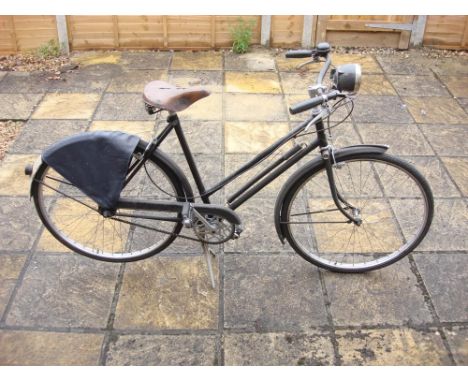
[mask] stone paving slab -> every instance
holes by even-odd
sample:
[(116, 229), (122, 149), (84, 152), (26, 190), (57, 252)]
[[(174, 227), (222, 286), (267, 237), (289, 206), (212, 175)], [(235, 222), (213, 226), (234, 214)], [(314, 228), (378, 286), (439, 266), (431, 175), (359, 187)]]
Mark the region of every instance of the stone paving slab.
[(154, 121), (93, 121), (89, 128), (89, 131), (119, 131), (139, 136), (142, 139), (149, 141), (152, 137), (154, 133)]
[(154, 120), (145, 110), (141, 93), (133, 93), (119, 94), (107, 93), (103, 97), (94, 117), (94, 120), (114, 120), (118, 121), (133, 120)]
[[(435, 199), (435, 213), (431, 227), (426, 237), (418, 247), (418, 251), (448, 251), (459, 250), (464, 251), (468, 250), (468, 238), (466, 234), (468, 230), (468, 211), (466, 206), (466, 202), (462, 199)], [(392, 201), (391, 203), (404, 234), (408, 234), (408, 232), (414, 232), (415, 228), (411, 224), (411, 215), (420, 212), (416, 210), (410, 211), (404, 209), (404, 204)]]
[(0, 365), (34, 366), (64, 366), (97, 365), (99, 360), (102, 342), (104, 334), (92, 334), (32, 331), (2, 331), (0, 333)]
[(276, 94), (281, 93), (281, 90), (277, 74), (270, 72), (225, 72), (225, 92), (244, 93), (269, 93)]
[(38, 107), (32, 117), (34, 119), (90, 119), (92, 116), (98, 104), (100, 97), (98, 94), (72, 93), (48, 93)]
[(361, 85), (359, 89), (359, 93), (363, 95), (397, 95), (391, 83), (382, 75), (377, 74), (375, 75), (371, 75), (363, 76)]
[(406, 104), (411, 114), (417, 123), (459, 124), (466, 123), (467, 119), (467, 115), (454, 99), (439, 97), (406, 97), (402, 99)]
[(222, 70), (222, 52), (202, 51), (199, 52), (183, 51), (180, 52), (175, 52), (173, 56), (172, 61), (170, 68), (173, 70)]
[(450, 365), (450, 359), (443, 344), (440, 333), (436, 332), (427, 332), (404, 328), (400, 329), (383, 329), (350, 331), (344, 330), (337, 331), (337, 342), (343, 365), (416, 365)]
[(213, 93), (208, 97), (204, 98), (192, 105), (178, 114), (181, 120), (181, 121), (188, 120), (197, 120), (218, 121), (222, 119), (223, 102), (223, 98), (221, 94), (217, 93)]
[(160, 257), (128, 264), (126, 268), (119, 300), (116, 310), (115, 327), (119, 329), (137, 328), (142, 329), (217, 329), (218, 294), (211, 287), (204, 261), (201, 257), (194, 258), (190, 257), (176, 258)]
[(444, 157), (443, 162), (447, 169), (451, 177), (462, 193), (466, 198), (468, 195), (468, 177), (465, 175), (468, 174), (468, 158), (452, 158)]
[(444, 333), (445, 333), (453, 355), (457, 365), (468, 366), (468, 327), (453, 326), (455, 327), (444, 329)]
[(365, 75), (376, 73), (382, 73), (382, 70), (375, 58), (369, 55), (355, 54), (333, 54), (333, 62), (335, 66), (347, 64), (352, 63), (361, 64), (362, 74)]
[(0, 197), (0, 241), (2, 244), (1, 248), (13, 251), (19, 250), (20, 251), (30, 250), (42, 226), (33, 205), (29, 199), (25, 197)]
[(388, 123), (409, 123), (413, 121), (404, 104), (397, 96), (376, 96), (364, 95), (358, 97), (355, 101), (355, 106), (353, 114), (354, 119), (358, 122), (373, 123), (377, 123), (385, 120)]
[(227, 93), (224, 98), (225, 118), (228, 121), (272, 121), (287, 121), (286, 107), (284, 106), (282, 96), (275, 94), (253, 94)]
[(305, 261), (297, 256), (282, 256), (275, 255), (261, 256), (257, 255), (243, 256), (233, 254), (225, 257), (224, 262), (224, 268), (225, 277), (224, 312), (225, 328), (248, 329), (258, 332), (273, 331), (307, 330), (317, 326), (327, 326), (327, 316), (318, 273), (313, 267), (307, 267)]
[(0, 166), (0, 195), (9, 196), (18, 195), (25, 196), (29, 196), (29, 186), (31, 182), (29, 178), (25, 176), (18, 176), (20, 175), (24, 175), (24, 169), (27, 164), (33, 164), (38, 155), (22, 155), (10, 154), (2, 162)]
[(55, 80), (51, 81), (48, 90), (49, 92), (72, 93), (99, 93), (105, 90), (115, 73), (112, 71), (102, 70), (102, 72), (93, 73), (88, 70), (80, 70), (78, 71), (74, 71), (62, 74), (59, 80)]
[(440, 76), (441, 81), (442, 81), (454, 97), (468, 97), (468, 76)]
[(0, 120), (25, 120), (29, 118), (32, 112), (37, 105), (40, 101), (43, 96), (42, 94), (0, 94)]
[(376, 123), (358, 123), (357, 128), (362, 138), (363, 142), (367, 143), (382, 144), (386, 144), (390, 146), (389, 153), (397, 155), (434, 155), (434, 151), (432, 150), (431, 146), (422, 133), (416, 124), (398, 124)]
[(458, 126), (452, 125), (420, 125), (421, 130), (437, 154), (444, 156), (468, 156), (468, 141), (466, 137), (468, 133), (468, 125), (462, 125)]
[(150, 366), (162, 365), (209, 366), (216, 364), (216, 343), (214, 335), (122, 335), (117, 337), (111, 342), (107, 356), (106, 365), (133, 365)]
[(82, 120), (29, 120), (22, 129), (19, 135), (10, 148), (8, 152), (12, 153), (27, 154), (34, 153), (38, 154), (51, 145), (59, 140), (81, 132), (85, 130), (89, 122)]
[(93, 261), (75, 254), (68, 256), (37, 254), (32, 260), (24, 276), (24, 280), (6, 317), (6, 323), (10, 325), (47, 327), (58, 328), (78, 327), (95, 328), (105, 328), (106, 326), (118, 271), (119, 265)]
[(459, 321), (467, 321), (468, 317), (468, 304), (466, 297), (468, 293), (468, 286), (466, 282), (468, 274), (468, 258), (465, 254), (449, 253), (440, 253), (436, 254), (418, 254), (414, 256), (416, 263), (433, 302), (437, 313), (442, 321), (450, 322)]
[[(206, 121), (194, 120), (192, 121), (183, 121), (181, 122), (186, 139), (193, 154), (212, 154), (221, 155), (224, 147), (223, 136), (223, 129), (222, 122), (218, 121)], [(161, 145), (162, 150), (167, 153), (174, 153), (183, 154), (176, 134), (172, 132)], [(165, 121), (161, 123), (160, 130), (166, 123)]]
[(220, 71), (194, 71), (176, 70), (172, 70), (169, 75), (169, 82), (179, 87), (201, 86), (207, 89), (212, 92), (222, 92), (223, 88), (223, 73)]
[(25, 72), (8, 72), (3, 79), (0, 84), (0, 93), (16, 93), (39, 94), (45, 93), (49, 88), (52, 82), (52, 81), (47, 80), (47, 74), (37, 74)]
[(389, 74), (420, 75), (428, 75), (433, 74), (428, 64), (428, 60), (420, 56), (415, 55), (407, 57), (395, 56), (377, 56), (376, 58), (379, 63), (384, 71)]
[(425, 304), (423, 294), (418, 286), (416, 276), (411, 272), (409, 263), (407, 259), (403, 259), (398, 262), (384, 269), (365, 274), (342, 274), (326, 272), (324, 278), (331, 304), (330, 308), (335, 325), (374, 325), (391, 324), (395, 325), (422, 324), (431, 322), (432, 318), (429, 310)]
[(440, 96), (451, 97), (445, 86), (432, 75), (421, 76), (407, 75), (389, 75), (388, 77), (396, 90), (400, 96), (416, 96), (420, 97), (431, 96)]
[(464, 76), (468, 75), (468, 58), (465, 56), (458, 57), (454, 57), (446, 58), (445, 57), (435, 60), (430, 60), (430, 67), (436, 74), (441, 75), (455, 75)]
[(247, 366), (251, 365), (264, 366), (288, 366), (300, 365), (312, 366), (333, 365), (335, 361), (332, 343), (327, 333), (322, 333), (317, 331), (302, 333), (258, 333), (226, 334), (224, 343), (225, 361), (225, 365)]
[[(418, 157), (412, 157), (404, 156), (403, 158), (408, 162), (412, 164), (417, 168), (430, 184), (434, 197), (460, 197), (461, 195), (447, 173), (442, 162), (436, 156)], [(402, 194), (402, 190), (392, 189), (393, 190), (386, 190), (393, 195)]]
[(275, 142), (288, 133), (289, 127), (286, 122), (273, 122), (269, 123), (261, 122), (225, 122), (225, 152), (230, 154), (235, 153), (258, 153)]
[[(163, 79), (181, 86), (205, 86), (213, 93), (178, 114), (206, 186), (211, 186), (256, 155), (268, 145), (309, 116), (309, 112), (290, 116), (288, 106), (307, 99), (307, 85), (313, 83), (321, 64), (296, 69), (306, 59), (286, 60), (282, 52), (256, 48), (241, 57), (228, 52), (86, 52), (72, 55), (80, 69), (62, 75), (63, 80), (45, 81), (39, 74), (0, 73), (0, 119), (28, 120), (0, 165), (0, 314), (0, 364), (225, 365), (436, 364), (468, 364), (465, 273), (468, 250), (467, 126), (468, 98), (465, 83), (468, 77), (466, 57), (432, 59), (411, 50), (406, 56), (341, 54), (334, 55), (334, 65), (357, 62), (363, 66), (363, 83), (352, 118), (332, 130), (336, 147), (365, 143), (390, 144), (390, 152), (414, 163), (427, 178), (436, 197), (434, 222), (428, 235), (413, 255), (381, 270), (362, 275), (335, 274), (318, 269), (281, 244), (275, 232), (273, 217), (276, 195), (291, 173), (313, 157), (306, 157), (237, 210), (246, 228), (239, 240), (213, 246), (217, 288), (212, 290), (199, 243), (179, 238), (159, 256), (125, 265), (99, 262), (72, 253), (44, 230), (28, 196), (29, 178), (23, 175), (24, 165), (54, 141), (78, 132), (104, 130), (127, 132), (148, 140), (165, 126), (166, 112), (155, 119), (144, 111), (141, 90), (148, 80)], [(394, 197), (411, 196), (400, 189), (385, 189), (396, 218), (390, 226), (407, 236), (415, 209), (409, 210)], [(182, 155), (174, 133), (160, 146), (187, 174), (189, 169)], [(249, 178), (249, 173), (210, 197), (213, 202), (224, 204), (227, 196)], [(331, 125), (343, 119), (350, 109), (350, 103), (330, 116)], [(314, 196), (329, 197), (329, 190), (320, 182), (310, 188)], [(315, 231), (318, 246), (323, 246), (331, 231)], [(47, 199), (47, 207), (66, 213), (69, 208)], [(295, 140), (297, 144), (309, 143), (315, 135), (306, 135)], [(384, 195), (379, 192), (370, 208), (378, 208)], [(152, 244), (156, 237), (149, 233), (140, 239)], [(322, 199), (311, 198), (310, 206)]]
[(0, 258), (0, 317), (2, 316), (18, 278), (26, 260), (26, 255), (2, 255)]
[(236, 71), (252, 72), (261, 71), (276, 71), (275, 62), (275, 57), (268, 51), (264, 52), (246, 53), (247, 54), (240, 55), (230, 52), (226, 52), (224, 57), (225, 61), (225, 70)]
[(300, 73), (292, 72), (293, 73), (287, 72), (280, 72), (280, 77), (283, 90), (284, 94), (300, 94), (306, 99), (308, 95), (306, 87), (304, 87), (304, 82), (311, 80), (315, 76), (307, 72), (298, 72)]
[(461, 98), (459, 99), (458, 100), (458, 101), (468, 115), (468, 98)]
[(121, 60), (122, 62), (122, 66), (126, 67), (130, 69), (165, 69), (169, 66), (172, 56), (172, 52), (164, 52), (160, 51), (156, 52), (140, 51), (142, 52), (123, 52)]
[(129, 93), (133, 92), (135, 93), (139, 92), (142, 93), (144, 88), (147, 83), (156, 80), (167, 81), (168, 77), (167, 70), (131, 70), (123, 72), (118, 76), (113, 78), (110, 83), (106, 91), (112, 93), (123, 93), (127, 92)]

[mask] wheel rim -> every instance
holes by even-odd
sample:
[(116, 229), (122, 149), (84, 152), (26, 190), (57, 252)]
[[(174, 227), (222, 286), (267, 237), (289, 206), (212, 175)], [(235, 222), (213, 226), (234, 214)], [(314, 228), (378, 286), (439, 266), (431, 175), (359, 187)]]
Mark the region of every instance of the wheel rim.
[(393, 162), (378, 159), (361, 158), (339, 163), (342, 167), (333, 169), (338, 191), (351, 205), (360, 209), (363, 224), (357, 227), (354, 223), (344, 223), (347, 219), (338, 211), (331, 197), (325, 170), (321, 169), (301, 184), (293, 196), (286, 215), (288, 227), (294, 247), (304, 256), (313, 262), (336, 270), (355, 271), (378, 268), (397, 260), (413, 249), (419, 243), (427, 228), (429, 216), (429, 199), (418, 179), (408, 170)]
[[(121, 261), (141, 258), (156, 252), (165, 247), (177, 229), (178, 223), (174, 222), (156, 221), (144, 218), (114, 216), (110, 218), (104, 218), (97, 210), (98, 206), (88, 197), (57, 174), (51, 167), (47, 166), (42, 175), (38, 185), (37, 198), (37, 206), (45, 224), (53, 236), (68, 247), (82, 254), (105, 260)], [(135, 197), (147, 200), (175, 200), (176, 191), (174, 186), (165, 173), (153, 161), (147, 161), (145, 165), (148, 171), (140, 171), (122, 192), (122, 197)], [(142, 216), (154, 215), (177, 218), (177, 214), (151, 211), (137, 211)], [(54, 250), (61, 251), (60, 246), (52, 240), (48, 245)], [(133, 214), (133, 211), (124, 210), (116, 213)], [(154, 230), (163, 230), (172, 234), (161, 233)], [(154, 181), (158, 186), (154, 186)]]

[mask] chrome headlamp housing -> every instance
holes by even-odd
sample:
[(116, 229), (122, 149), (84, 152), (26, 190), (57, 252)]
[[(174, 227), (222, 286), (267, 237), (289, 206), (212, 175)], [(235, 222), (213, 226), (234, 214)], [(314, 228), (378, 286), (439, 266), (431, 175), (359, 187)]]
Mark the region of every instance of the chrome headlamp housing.
[(346, 64), (337, 67), (337, 68), (331, 71), (331, 78), (337, 90), (341, 91), (346, 92), (354, 93), (358, 91), (360, 86), (361, 80), (361, 66), (358, 64)]

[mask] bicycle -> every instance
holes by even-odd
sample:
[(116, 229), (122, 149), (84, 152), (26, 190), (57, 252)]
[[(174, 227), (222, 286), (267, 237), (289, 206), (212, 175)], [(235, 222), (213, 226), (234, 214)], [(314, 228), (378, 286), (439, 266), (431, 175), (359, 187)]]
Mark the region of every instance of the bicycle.
[[(288, 133), (210, 189), (205, 188), (181, 126), (177, 113), (210, 93), (202, 88), (179, 88), (161, 81), (150, 82), (145, 88), (143, 97), (148, 114), (168, 111), (167, 124), (149, 143), (123, 135), (102, 135), (83, 138), (86, 145), (78, 146), (79, 152), (88, 151), (99, 137), (110, 147), (121, 138), (132, 142), (129, 158), (123, 158), (122, 174), (101, 169), (95, 184), (102, 177), (110, 181), (120, 181), (114, 202), (108, 205), (95, 196), (102, 182), (91, 192), (85, 188), (93, 183), (87, 177), (102, 161), (113, 165), (116, 161), (98, 150), (86, 158), (98, 156), (78, 178), (86, 178), (81, 188), (47, 163), (44, 153), (34, 167), (29, 166), (26, 171), (31, 177), (31, 195), (40, 218), (45, 226), (56, 239), (75, 252), (99, 260), (118, 262), (136, 261), (153, 255), (165, 249), (178, 237), (201, 242), (214, 287), (209, 245), (240, 238), (243, 223), (236, 209), (279, 176), (317, 148), (320, 153), (293, 173), (283, 186), (277, 197), (274, 213), (276, 231), (281, 242), (288, 242), (295, 252), (314, 265), (336, 272), (365, 272), (388, 266), (410, 253), (423, 240), (431, 224), (434, 209), (432, 193), (426, 180), (412, 165), (386, 153), (388, 146), (363, 144), (336, 149), (328, 140), (331, 129), (329, 116), (346, 102), (351, 110), (341, 123), (352, 113), (353, 97), (360, 85), (360, 66), (355, 64), (343, 65), (331, 71), (332, 86), (327, 87), (322, 83), (331, 66), (330, 44), (321, 42), (316, 49), (288, 51), (287, 58), (310, 58), (304, 65), (324, 61), (315, 86), (309, 86), (309, 99), (290, 107), (292, 115), (312, 109), (311, 115)], [(229, 183), (268, 158), (286, 143), (316, 133), (316, 138), (301, 144), (295, 143), (291, 148), (253, 177), (237, 191), (228, 197), (226, 206), (211, 204), (210, 197)], [(198, 190), (195, 196), (185, 173), (158, 147), (173, 130), (176, 135)], [(67, 153), (71, 153), (70, 144), (59, 144), (52, 153), (68, 147)], [(195, 237), (180, 234), (183, 228), (194, 230)], [(412, 211), (411, 220), (402, 219), (404, 210)], [(71, 166), (70, 177), (76, 176), (78, 166)], [(62, 154), (56, 162), (64, 163)]]

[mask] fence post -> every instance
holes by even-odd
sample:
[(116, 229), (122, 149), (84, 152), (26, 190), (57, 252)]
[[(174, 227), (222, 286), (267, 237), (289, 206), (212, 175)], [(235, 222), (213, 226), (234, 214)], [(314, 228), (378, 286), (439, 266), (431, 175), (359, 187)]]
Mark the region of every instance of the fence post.
[(268, 16), (262, 15), (261, 20), (261, 44), (268, 47), (270, 45), (271, 25), (271, 16)]
[(426, 25), (427, 17), (428, 16), (423, 16), (419, 15), (421, 16), (416, 16), (413, 22), (413, 26), (410, 39), (410, 46), (413, 47), (421, 46), (423, 42), (423, 39)]
[(68, 34), (66, 16), (58, 16), (57, 14), (56, 19), (57, 29), (58, 39), (61, 50), (62, 53), (68, 55), (70, 52), (69, 42), (68, 38)]
[(303, 26), (302, 42), (302, 46), (305, 48), (310, 48), (312, 45), (312, 32), (314, 28), (313, 27), (313, 16), (311, 15), (304, 15)]

